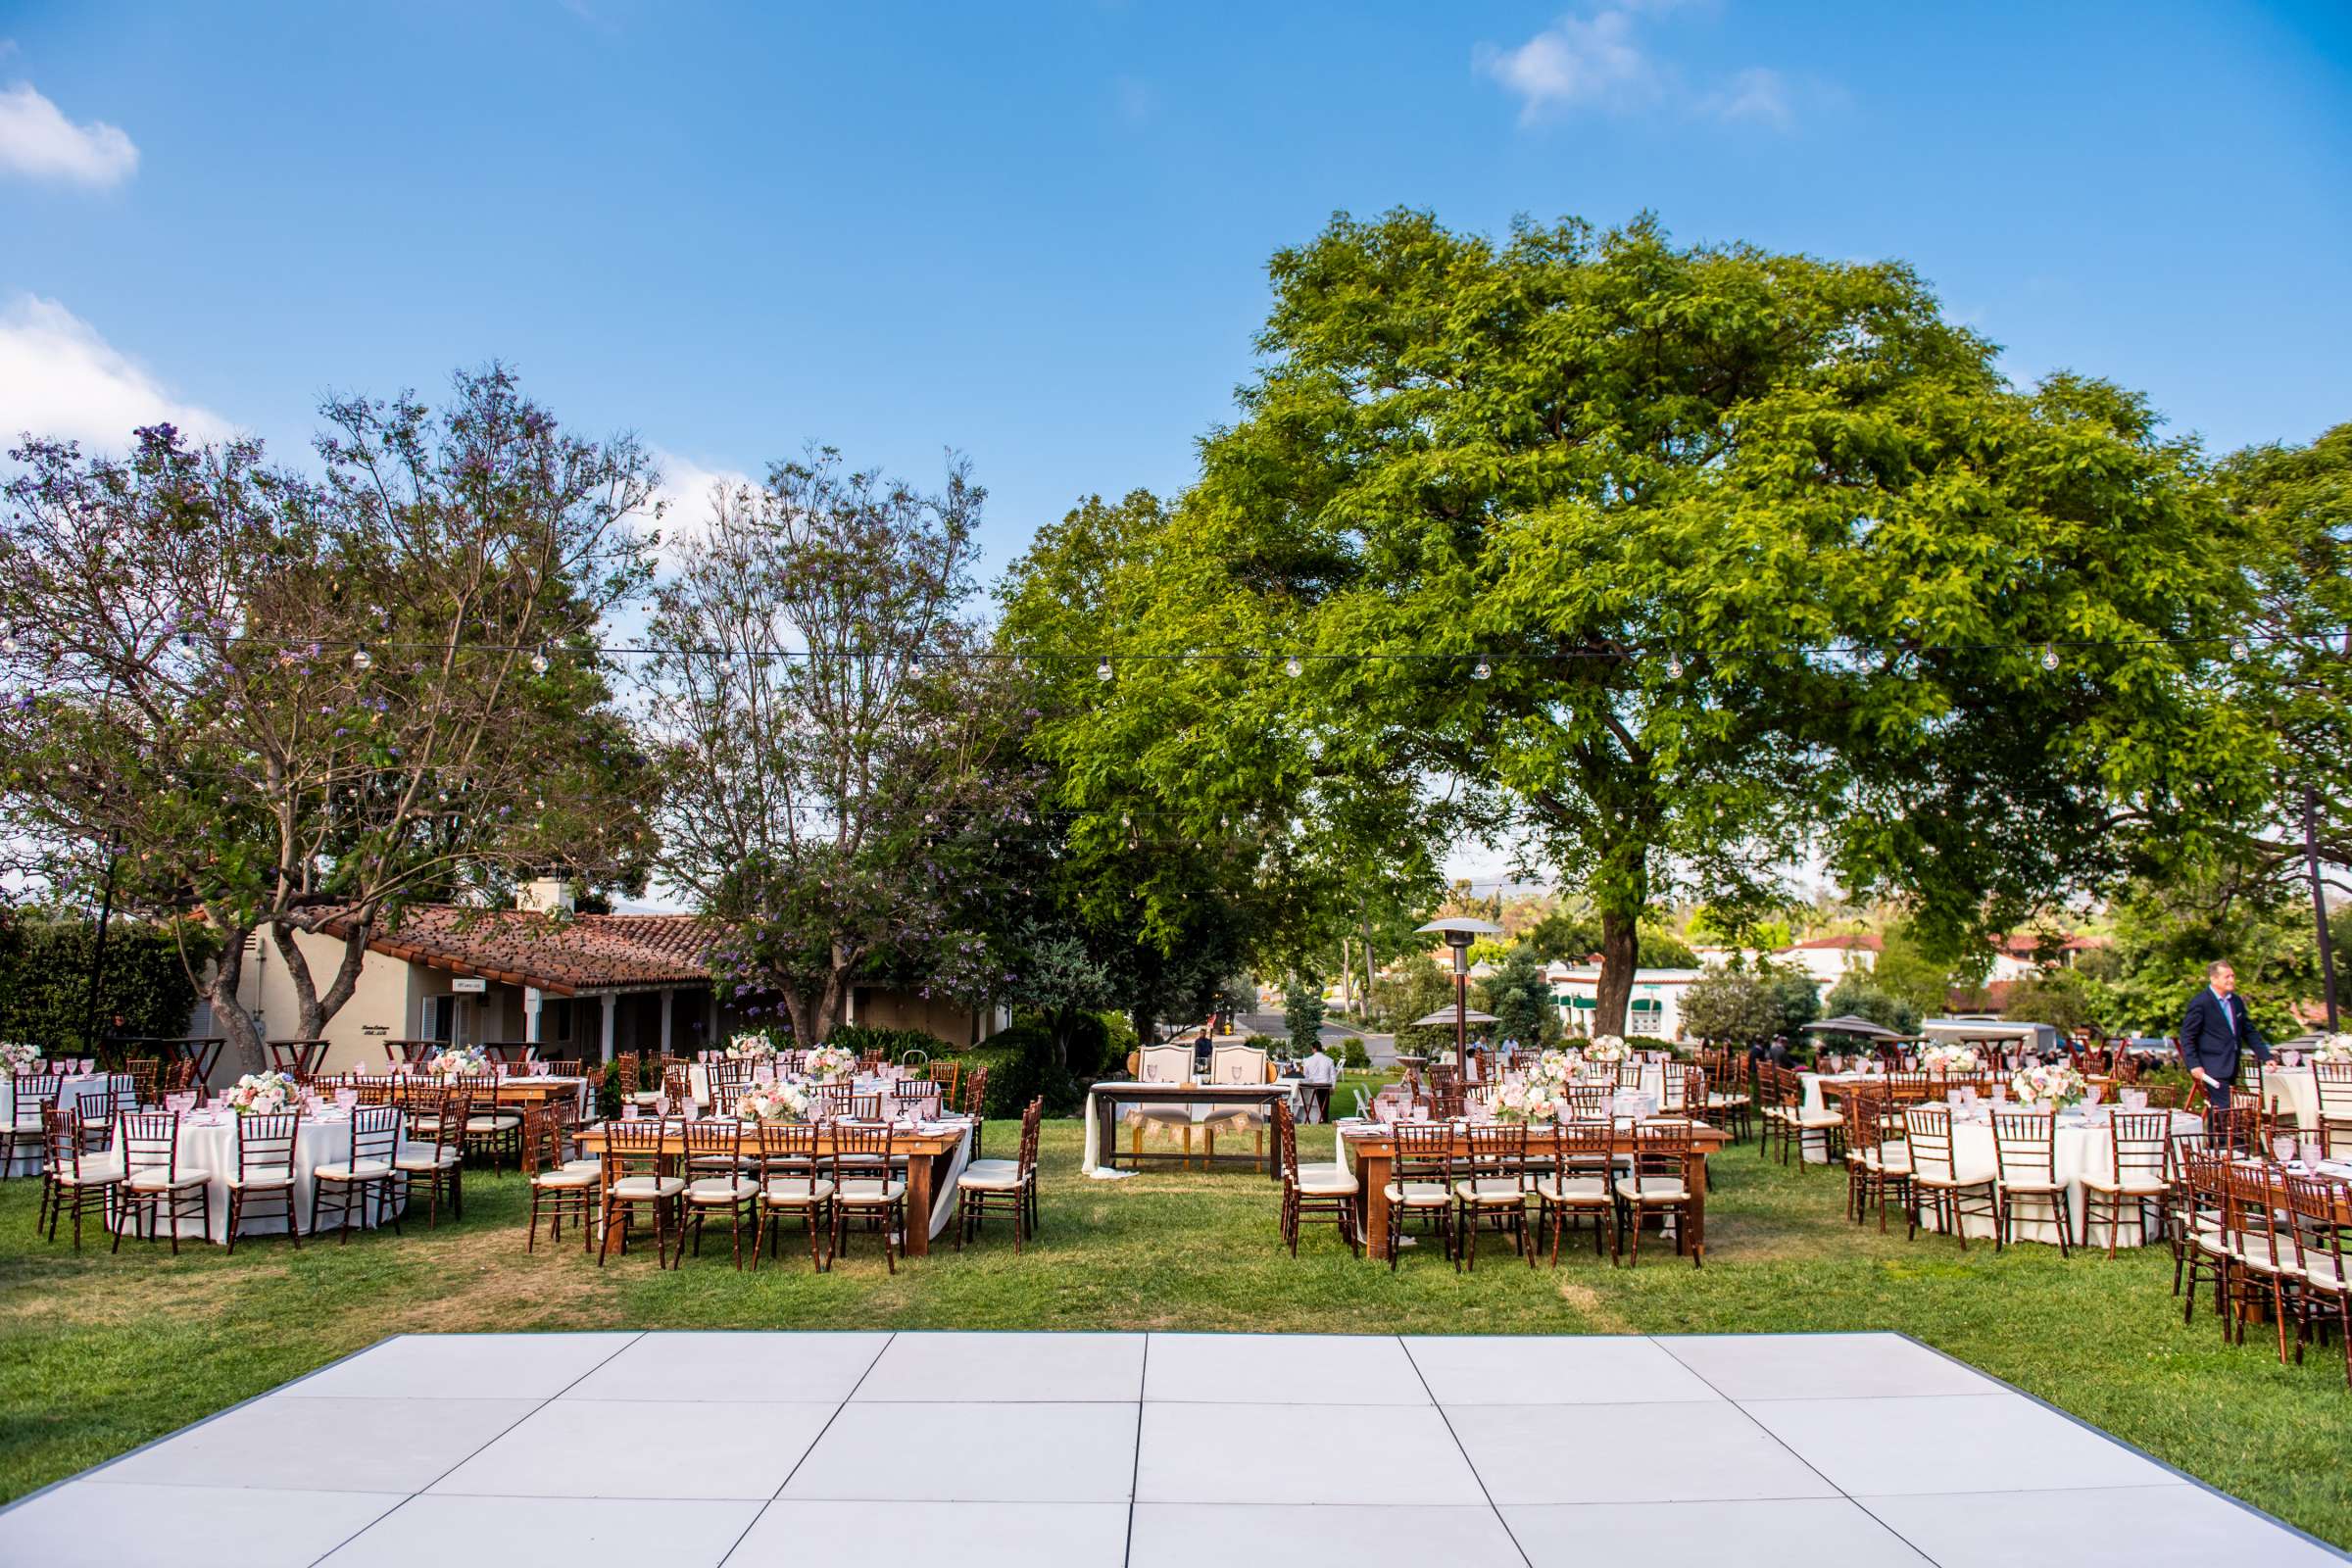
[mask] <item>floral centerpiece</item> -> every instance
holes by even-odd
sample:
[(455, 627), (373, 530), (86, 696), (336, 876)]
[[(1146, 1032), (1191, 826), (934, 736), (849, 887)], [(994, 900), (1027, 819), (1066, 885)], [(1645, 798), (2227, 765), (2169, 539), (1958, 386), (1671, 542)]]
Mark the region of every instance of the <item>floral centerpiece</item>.
[(1969, 1046), (1946, 1043), (1929, 1046), (1919, 1054), (1918, 1061), (1921, 1070), (1948, 1075), (1977, 1072), (1982, 1064), (1978, 1053)]
[(1592, 1039), (1583, 1052), (1583, 1058), (1586, 1063), (1614, 1066), (1627, 1056), (1627, 1046), (1622, 1037), (1615, 1035), (1604, 1035)]
[(487, 1054), (477, 1047), (447, 1047), (426, 1061), (425, 1070), (429, 1075), (439, 1078), (475, 1077), (487, 1074), (491, 1069)]
[(756, 1085), (739, 1099), (736, 1108), (737, 1120), (748, 1122), (794, 1123), (808, 1120), (813, 1099), (805, 1085), (786, 1079), (769, 1084)]
[(808, 1054), (803, 1064), (803, 1073), (809, 1079), (819, 1083), (834, 1082), (854, 1075), (858, 1062), (857, 1055), (845, 1050), (827, 1045), (818, 1047)]
[(2011, 1079), (2008, 1087), (2011, 1095), (2021, 1101), (2035, 1103), (2073, 1104), (2083, 1099), (2088, 1087), (2082, 1075), (2068, 1062), (2032, 1063), (2020, 1069)]
[(1560, 1101), (1552, 1086), (1534, 1082), (1520, 1084), (1503, 1084), (1493, 1096), (1490, 1107), (1494, 1119), (1498, 1122), (1548, 1126), (1559, 1118)]
[(1525, 1075), (1531, 1085), (1544, 1085), (1556, 1090), (1574, 1081), (1580, 1064), (1580, 1056), (1575, 1051), (1554, 1048), (1544, 1051)]
[(738, 1033), (731, 1037), (724, 1050), (724, 1056), (729, 1059), (750, 1060), (772, 1060), (777, 1054), (775, 1044), (763, 1033)]
[(28, 1043), (8, 1041), (0, 1043), (0, 1067), (11, 1073), (34, 1071), (42, 1059), (40, 1046)]
[(2332, 1033), (2324, 1035), (2320, 1038), (2311, 1054), (2314, 1060), (2331, 1063), (2352, 1063), (2352, 1033)]
[(238, 1115), (282, 1113), (299, 1099), (299, 1088), (290, 1077), (274, 1070), (241, 1076), (221, 1097), (223, 1102)]

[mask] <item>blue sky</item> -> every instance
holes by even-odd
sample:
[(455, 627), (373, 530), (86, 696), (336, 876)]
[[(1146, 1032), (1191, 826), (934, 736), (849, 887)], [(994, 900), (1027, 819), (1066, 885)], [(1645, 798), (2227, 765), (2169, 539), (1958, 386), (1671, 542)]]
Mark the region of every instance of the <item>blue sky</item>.
[(1270, 251), (1312, 235), (1332, 211), (1427, 205), (1455, 226), (1500, 230), (1516, 213), (1614, 222), (1653, 208), (1678, 236), (1913, 262), (2024, 379), (2063, 366), (2122, 380), (2216, 446), (2309, 437), (2352, 412), (2352, 7), (2312, 5), (1533, 4), (722, 6), (636, 3), (113, 6), (6, 0), (0, 22), (0, 426), (91, 435), (164, 413), (298, 445), (323, 390), (438, 388), (451, 367), (502, 356), (570, 423), (638, 431), (691, 490), (700, 472), (750, 471), (814, 438), (927, 482), (948, 446), (967, 452), (993, 495), (985, 538), (992, 571), (1084, 492), (1180, 488), (1250, 364)]

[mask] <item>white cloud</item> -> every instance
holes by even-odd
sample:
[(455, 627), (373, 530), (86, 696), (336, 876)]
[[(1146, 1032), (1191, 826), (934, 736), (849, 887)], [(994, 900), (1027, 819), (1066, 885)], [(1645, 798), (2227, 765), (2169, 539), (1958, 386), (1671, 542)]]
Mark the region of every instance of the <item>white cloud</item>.
[(1701, 112), (1728, 122), (1763, 123), (1778, 128), (1788, 128), (1793, 121), (1788, 84), (1780, 74), (1767, 68), (1751, 67), (1737, 73), (1722, 88), (1703, 96), (1696, 105)]
[(710, 466), (657, 446), (651, 453), (662, 475), (654, 497), (663, 508), (658, 526), (662, 540), (662, 557), (665, 563), (676, 540), (699, 533), (708, 527), (713, 509), (713, 491), (723, 489), (728, 491), (756, 483), (751, 475), (738, 469)]
[(1511, 51), (1481, 44), (1476, 54), (1477, 67), (1522, 99), (1522, 123), (1532, 122), (1559, 110), (1587, 108), (1615, 112), (1654, 102), (1660, 91), (1659, 71), (1637, 40), (1634, 15), (1624, 9), (1609, 9), (1586, 18), (1570, 16)]
[(1556, 115), (1580, 111), (1617, 115), (1668, 106), (1705, 118), (1787, 128), (1793, 121), (1788, 85), (1780, 73), (1761, 67), (1746, 67), (1714, 85), (1692, 86), (1671, 63), (1660, 60), (1644, 39), (1645, 19), (1677, 8), (1677, 0), (1616, 0), (1586, 12), (1568, 15), (1514, 49), (1481, 43), (1473, 52), (1474, 67), (1521, 99), (1521, 124), (1534, 124)]
[(168, 420), (196, 440), (218, 439), (231, 433), (228, 422), (213, 413), (172, 396), (150, 371), (109, 344), (97, 331), (57, 301), (21, 293), (0, 309), (0, 446), (10, 445), (21, 432), (78, 441), (88, 448), (116, 452), (126, 451), (133, 428)]
[(0, 172), (103, 187), (121, 182), (135, 171), (140, 153), (129, 136), (119, 127), (99, 121), (76, 125), (26, 81), (0, 90)]

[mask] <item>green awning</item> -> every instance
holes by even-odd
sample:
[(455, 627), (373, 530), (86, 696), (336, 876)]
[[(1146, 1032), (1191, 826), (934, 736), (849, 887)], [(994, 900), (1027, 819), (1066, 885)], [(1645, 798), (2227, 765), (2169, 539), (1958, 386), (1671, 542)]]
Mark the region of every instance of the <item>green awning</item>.
[(1583, 996), (1576, 996), (1568, 999), (1569, 1004), (1574, 1007), (1586, 1009), (1592, 1009), (1596, 1004), (1596, 999)]
[(1631, 1004), (1632, 1009), (1636, 1011), (1662, 1011), (1662, 1002), (1655, 999), (1648, 999), (1637, 998), (1632, 1000)]

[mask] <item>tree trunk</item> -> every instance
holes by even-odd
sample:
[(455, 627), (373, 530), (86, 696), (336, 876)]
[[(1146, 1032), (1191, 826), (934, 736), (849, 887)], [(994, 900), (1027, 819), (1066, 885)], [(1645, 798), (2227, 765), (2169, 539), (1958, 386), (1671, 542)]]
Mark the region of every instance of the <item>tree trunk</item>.
[(236, 996), (242, 975), (245, 943), (252, 934), (253, 927), (226, 928), (222, 950), (214, 965), (211, 981), (200, 989), (209, 1004), (214, 1028), (228, 1040), (230, 1061), (240, 1073), (258, 1072), (264, 1067), (262, 1037), (255, 1021)]
[(1605, 906), (1601, 907), (1601, 964), (1597, 982), (1592, 1033), (1596, 1035), (1625, 1035), (1634, 979), (1639, 966), (1639, 912)]

